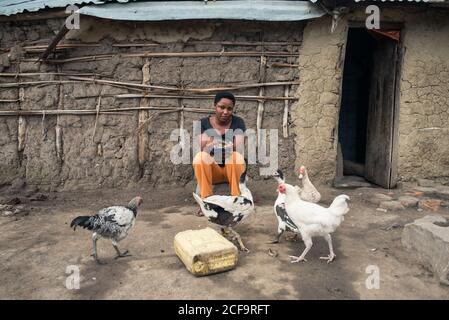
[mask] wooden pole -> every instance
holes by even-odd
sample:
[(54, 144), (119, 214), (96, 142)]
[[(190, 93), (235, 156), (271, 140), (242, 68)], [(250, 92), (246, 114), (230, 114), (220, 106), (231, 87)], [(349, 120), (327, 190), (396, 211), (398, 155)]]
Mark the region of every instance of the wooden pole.
[[(123, 99), (144, 98), (148, 97), (155, 98), (179, 99), (208, 99), (214, 98), (214, 95), (175, 95), (153, 94), (119, 94), (117, 95), (111, 95), (117, 99)], [(278, 100), (283, 101), (288, 100), (299, 100), (294, 97), (279, 97), (255, 96), (247, 96), (235, 95), (235, 98), (241, 101), (255, 101)], [(92, 96), (85, 97), (79, 97), (76, 99), (88, 98), (92, 98)]]
[[(63, 161), (63, 141), (62, 139), (63, 131), (62, 127), (60, 123), (60, 118), (58, 113), (56, 116), (55, 136), (56, 150), (57, 154), (57, 158), (59, 162), (59, 167), (61, 170), (61, 166)], [(64, 102), (63, 104), (64, 99), (63, 92), (64, 92), (62, 84), (58, 84), (58, 103), (57, 107), (58, 111), (63, 109)], [(61, 67), (57, 66), (58, 75)]]
[[(256, 128), (257, 132), (257, 144), (258, 148), (260, 146), (261, 138), (261, 129), (263, 120), (264, 106), (264, 100), (260, 99), (258, 103), (257, 118)], [(261, 56), (260, 59), (260, 81), (264, 83), (266, 76), (266, 60), (265, 56)], [(260, 87), (259, 92), (259, 96), (262, 97), (264, 96), (264, 87)]]
[[(147, 159), (147, 153), (149, 140), (149, 136), (147, 128), (149, 116), (149, 110), (139, 110), (138, 121), (138, 126), (139, 130), (138, 135), (138, 156), (139, 164), (142, 171), (143, 167)], [(150, 63), (148, 59), (147, 59), (142, 68), (142, 73), (143, 77), (142, 84), (145, 85), (150, 85)], [(140, 101), (140, 108), (146, 108), (150, 107), (150, 98), (142, 98)]]
[[(46, 116), (61, 115), (96, 115), (97, 111), (95, 110), (14, 110), (8, 111), (4, 110), (0, 110), (0, 116), (42, 116), (44, 112)], [(119, 115), (133, 115), (133, 113), (125, 112), (128, 111), (155, 110), (158, 110), (174, 112), (178, 112), (182, 109), (178, 107), (157, 106), (159, 107), (134, 107), (122, 108), (104, 109), (98, 113), (100, 114)], [(213, 111), (207, 109), (193, 108), (189, 108), (185, 107), (184, 110), (185, 112), (206, 113), (213, 113)]]
[(98, 101), (96, 107), (96, 115), (94, 127), (92, 138), (93, 143), (94, 141), (98, 121), (101, 105), (101, 93), (99, 97), (98, 96)]
[[(164, 57), (168, 58), (173, 57), (258, 57), (262, 55), (266, 57), (284, 57), (297, 56), (298, 54), (287, 53), (283, 52), (268, 52), (245, 51), (232, 52), (230, 51), (226, 52), (220, 51), (222, 52), (149, 52), (135, 53), (121, 54), (120, 58), (128, 58), (141, 57), (145, 58), (156, 57)], [(63, 59), (47, 59), (46, 62), (49, 63), (59, 64), (73, 62), (84, 62), (93, 61), (108, 60), (117, 54), (108, 53), (110, 54), (105, 54), (75, 57)], [(31, 59), (24, 59), (25, 62), (37, 62), (41, 60), (33, 58)]]
[[(284, 103), (284, 110), (282, 127), (283, 129), (283, 136), (284, 138), (288, 138), (288, 121), (289, 105), (288, 100), (285, 100)], [(289, 86), (285, 86), (284, 91), (284, 95), (287, 97), (289, 94)]]
[[(20, 165), (21, 165), (23, 157), (23, 152), (25, 147), (26, 133), (26, 118), (22, 116), (19, 116), (18, 121), (18, 149), (19, 161)], [(25, 92), (23, 87), (19, 87), (18, 94), (19, 106), (19, 110), (21, 110), (22, 104), (24, 100)], [(19, 62), (17, 66), (18, 70), (18, 73), (20, 73), (20, 59)]]

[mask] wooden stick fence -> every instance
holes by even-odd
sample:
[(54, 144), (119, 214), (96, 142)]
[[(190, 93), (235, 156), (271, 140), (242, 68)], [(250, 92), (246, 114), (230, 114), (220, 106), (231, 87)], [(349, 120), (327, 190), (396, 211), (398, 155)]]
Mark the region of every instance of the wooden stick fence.
[[(44, 60), (48, 63), (59, 64), (74, 62), (84, 62), (95, 61), (108, 60), (116, 56), (120, 56), (120, 58), (131, 58), (140, 57), (145, 58), (156, 57), (160, 58), (163, 57), (167, 58), (174, 57), (257, 57), (261, 56), (270, 57), (297, 57), (299, 53), (272, 52), (268, 51), (264, 52), (248, 51), (235, 51), (233, 52), (224, 50), (219, 52), (147, 52), (123, 54), (113, 53), (84, 56), (61, 59), (50, 59)], [(39, 58), (30, 58), (22, 60), (26, 62), (38, 62)]]

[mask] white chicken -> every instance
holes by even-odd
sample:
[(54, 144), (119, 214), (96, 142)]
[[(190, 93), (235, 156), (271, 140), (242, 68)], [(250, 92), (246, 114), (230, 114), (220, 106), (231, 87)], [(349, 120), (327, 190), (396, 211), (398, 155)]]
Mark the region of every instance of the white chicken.
[(312, 237), (316, 236), (320, 236), (324, 237), (328, 244), (330, 253), (327, 257), (319, 257), (329, 263), (333, 261), (336, 256), (333, 250), (331, 235), (338, 227), (344, 219), (344, 216), (349, 210), (348, 204), (349, 196), (345, 195), (340, 195), (335, 198), (329, 208), (325, 208), (319, 205), (301, 200), (294, 186), (285, 183), (279, 185), (278, 189), (280, 193), (285, 194), (285, 209), (288, 215), (297, 227), (304, 243), (306, 247), (302, 254), (299, 257), (295, 256), (289, 256), (293, 259), (291, 262), (307, 261), (305, 256), (312, 246)]
[(209, 221), (223, 227), (222, 231), (225, 236), (230, 233), (233, 235), (232, 240), (237, 240), (242, 251), (250, 252), (244, 245), (239, 234), (233, 230), (233, 227), (246, 218), (254, 211), (254, 202), (251, 192), (246, 185), (246, 173), (243, 173), (240, 179), (239, 186), (241, 194), (240, 196), (215, 195), (202, 199), (198, 195), (193, 192), (193, 197), (200, 206), (202, 211)]
[(298, 177), (302, 182), (302, 187), (299, 192), (300, 192), (300, 195), (301, 199), (308, 202), (317, 203), (321, 200), (321, 195), (309, 179), (307, 171), (305, 167), (306, 166), (301, 166), (299, 170), (299, 174)]
[(73, 227), (75, 231), (77, 226), (83, 227), (93, 231), (92, 237), (93, 245), (93, 255), (96, 262), (100, 264), (105, 264), (98, 259), (97, 250), (97, 241), (99, 236), (112, 239), (112, 244), (117, 253), (116, 259), (119, 258), (129, 256), (128, 251), (122, 252), (118, 249), (118, 242), (127, 237), (129, 231), (134, 225), (137, 214), (137, 209), (142, 203), (142, 198), (138, 196), (132, 199), (127, 206), (113, 206), (102, 209), (96, 214), (92, 216), (78, 216), (71, 222), (70, 227)]

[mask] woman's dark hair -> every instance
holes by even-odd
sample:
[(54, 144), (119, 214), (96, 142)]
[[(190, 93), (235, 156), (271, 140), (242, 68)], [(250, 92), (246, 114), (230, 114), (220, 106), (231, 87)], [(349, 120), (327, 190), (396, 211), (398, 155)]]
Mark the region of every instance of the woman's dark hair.
[(233, 94), (232, 93), (223, 91), (224, 92), (219, 92), (215, 95), (214, 104), (216, 104), (223, 98), (225, 98), (231, 100), (235, 106), (235, 98)]

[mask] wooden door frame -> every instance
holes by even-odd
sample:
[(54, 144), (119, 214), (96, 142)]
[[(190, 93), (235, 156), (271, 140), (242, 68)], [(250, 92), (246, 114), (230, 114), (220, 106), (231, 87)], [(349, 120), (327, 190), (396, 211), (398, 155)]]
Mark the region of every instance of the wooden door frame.
[[(399, 179), (398, 172), (399, 138), (400, 93), (403, 58), (405, 52), (404, 42), (405, 32), (404, 23), (395, 21), (381, 21), (380, 25), (382, 29), (392, 29), (400, 31), (400, 40), (397, 44), (395, 79), (394, 92), (394, 101), (393, 106), (394, 110), (393, 117), (391, 143), (391, 155), (390, 160), (391, 168), (389, 180), (389, 187), (392, 188), (396, 186)], [(342, 69), (342, 75), (341, 79), (340, 92), (342, 92), (344, 77), (344, 66), (346, 59), (346, 48), (347, 50), (349, 32), (350, 28), (366, 28), (365, 21), (355, 20), (347, 20), (346, 40), (344, 44), (344, 51), (341, 57)], [(343, 159), (337, 156), (336, 166), (338, 175), (338, 167), (343, 165)], [(340, 103), (339, 114), (341, 111), (342, 94), (340, 94)], [(339, 159), (342, 163), (340, 165)], [(337, 144), (337, 150), (338, 148), (338, 142)]]

